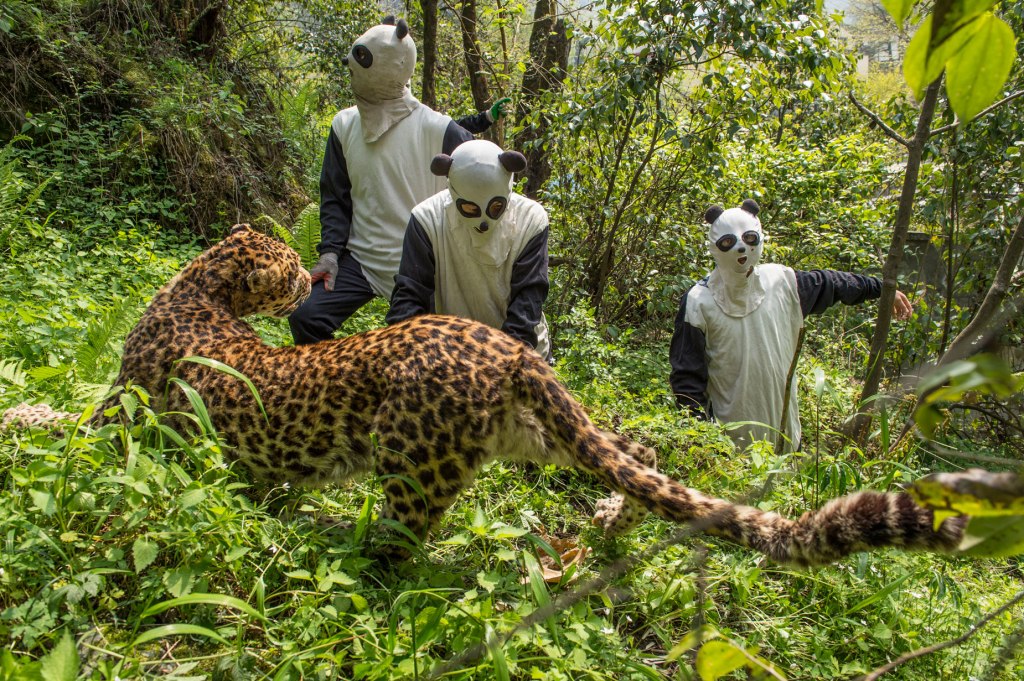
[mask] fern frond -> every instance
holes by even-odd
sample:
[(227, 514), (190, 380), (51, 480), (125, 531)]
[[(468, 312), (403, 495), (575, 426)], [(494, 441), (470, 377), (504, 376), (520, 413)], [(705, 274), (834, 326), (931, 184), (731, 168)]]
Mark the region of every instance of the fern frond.
[(28, 376), (23, 369), (24, 359), (15, 360), (11, 359), (9, 360), (0, 360), (0, 379), (8, 383), (21, 388), (27, 387), (28, 380)]
[(45, 366), (35, 367), (27, 371), (28, 376), (37, 381), (44, 381), (59, 376), (65, 376), (68, 372), (70, 368), (66, 365), (62, 364), (57, 366)]
[(317, 247), (321, 239), (321, 226), (319, 216), (319, 205), (311, 202), (299, 215), (291, 230), (291, 234), (295, 243), (292, 247), (299, 253), (305, 267), (312, 267), (318, 259)]
[(86, 327), (86, 339), (75, 351), (76, 368), (78, 379), (87, 381), (101, 378), (97, 375), (102, 367), (102, 361), (113, 340), (122, 336), (126, 333), (136, 315), (130, 313), (136, 305), (132, 299), (122, 298), (102, 310)]

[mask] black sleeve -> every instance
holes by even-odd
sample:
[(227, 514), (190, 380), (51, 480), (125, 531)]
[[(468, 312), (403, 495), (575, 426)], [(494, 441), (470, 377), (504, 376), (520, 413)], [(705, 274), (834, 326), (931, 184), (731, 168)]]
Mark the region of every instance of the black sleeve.
[(686, 319), (686, 309), (689, 290), (681, 299), (670, 348), (670, 357), (671, 371), (669, 381), (678, 406), (688, 408), (693, 415), (704, 420), (710, 420), (711, 412), (707, 393), (708, 371), (705, 354), (706, 339), (702, 331), (688, 323)]
[(390, 325), (415, 316), (434, 312), (435, 266), (432, 245), (427, 235), (415, 217), (411, 217), (405, 235), (399, 270), (395, 277), (395, 286), (392, 293), (390, 308), (385, 319), (386, 324)]
[(881, 281), (875, 277), (830, 270), (813, 270), (809, 271), (795, 271), (798, 291), (802, 312), (805, 317), (811, 314), (819, 314), (839, 302), (849, 305), (858, 304), (867, 300), (880, 298), (881, 292)]
[(458, 119), (454, 122), (473, 134), (479, 134), (489, 129), (492, 124), (492, 120), (488, 117), (489, 109), (475, 114), (465, 116)]
[(455, 121), (451, 121), (446, 129), (443, 140), (441, 153), (450, 155), (454, 149), (462, 143), (473, 139), (472, 134)]
[(332, 128), (327, 141), (320, 181), (321, 198), (320, 203), (321, 241), (318, 247), (320, 253), (333, 253), (340, 254), (347, 246), (351, 229), (352, 211), (351, 184), (342, 147)]
[(548, 244), (549, 228), (546, 227), (541, 233), (531, 239), (520, 254), (513, 265), (511, 276), (510, 300), (501, 330), (535, 348), (538, 341), (536, 326), (541, 322), (542, 308), (549, 290), (548, 264)]

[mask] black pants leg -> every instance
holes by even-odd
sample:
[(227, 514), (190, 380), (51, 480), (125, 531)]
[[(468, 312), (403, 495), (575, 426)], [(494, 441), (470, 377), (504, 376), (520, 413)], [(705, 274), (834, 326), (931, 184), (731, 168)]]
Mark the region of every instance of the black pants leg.
[(363, 275), (360, 266), (347, 250), (339, 257), (339, 267), (333, 291), (327, 291), (322, 281), (314, 283), (309, 297), (289, 318), (289, 325), (296, 345), (312, 343), (332, 338), (335, 331), (353, 314), (361, 307), (374, 298), (375, 294)]

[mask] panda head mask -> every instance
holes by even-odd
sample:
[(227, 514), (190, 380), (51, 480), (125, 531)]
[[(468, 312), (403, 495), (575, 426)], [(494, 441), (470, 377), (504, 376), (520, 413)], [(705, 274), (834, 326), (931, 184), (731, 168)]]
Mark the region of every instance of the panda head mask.
[(395, 20), (393, 16), (383, 18), (382, 24), (372, 27), (355, 40), (348, 54), (342, 59), (342, 63), (349, 68), (351, 75), (351, 87), (355, 96), (371, 104), (379, 104), (385, 101), (402, 98), (415, 69), (417, 53), (415, 44), (404, 19)]
[(757, 309), (764, 299), (765, 293), (756, 268), (761, 258), (764, 246), (764, 236), (758, 214), (759, 206), (753, 199), (745, 199), (739, 207), (726, 210), (717, 205), (709, 208), (705, 213), (705, 220), (709, 225), (707, 247), (717, 266), (708, 279), (707, 286), (721, 310), (731, 317), (743, 317)]
[(748, 276), (759, 262), (763, 249), (764, 237), (760, 221), (757, 217), (759, 206), (753, 199), (746, 199), (739, 208), (723, 209), (719, 206), (712, 206), (705, 212), (705, 219), (710, 225), (708, 235), (708, 248), (716, 264), (716, 268), (731, 279), (737, 275)]
[(455, 209), (454, 218), (460, 226), (467, 228), (480, 235), (492, 233), (499, 228), (509, 202), (514, 173), (525, 170), (527, 163), (524, 155), (515, 151), (505, 151), (491, 142), (483, 140), (472, 140), (459, 145), (451, 155), (439, 154), (432, 159), (431, 170), (435, 175), (447, 177), (449, 192)]

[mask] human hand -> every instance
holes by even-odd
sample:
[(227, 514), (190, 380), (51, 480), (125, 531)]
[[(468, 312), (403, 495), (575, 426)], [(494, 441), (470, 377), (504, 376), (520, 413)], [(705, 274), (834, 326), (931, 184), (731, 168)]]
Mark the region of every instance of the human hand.
[(320, 256), (318, 261), (314, 267), (310, 269), (311, 283), (323, 280), (326, 290), (332, 291), (338, 271), (338, 255), (335, 253), (325, 253)]
[(496, 121), (507, 114), (506, 105), (512, 100), (508, 97), (503, 97), (494, 102), (489, 111), (490, 117), (492, 121)]
[(896, 290), (893, 306), (893, 314), (897, 320), (904, 320), (909, 319), (913, 312), (913, 308), (907, 296), (902, 291)]

